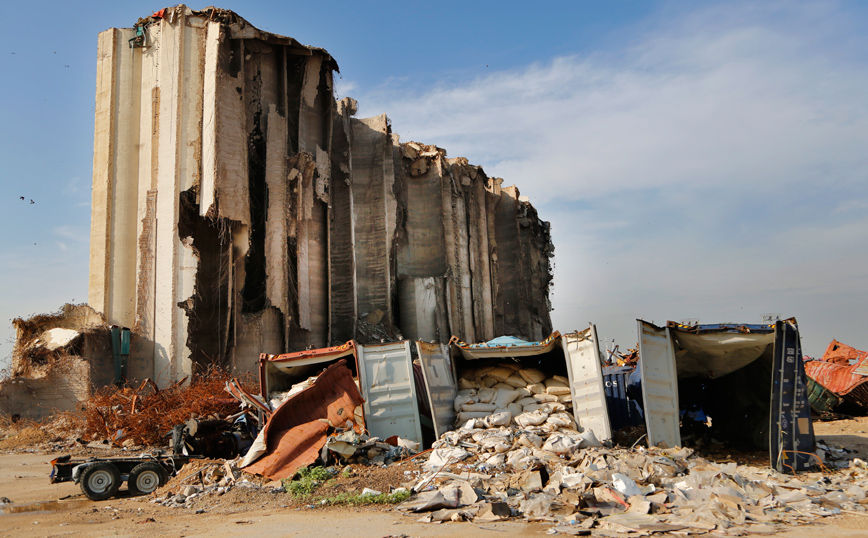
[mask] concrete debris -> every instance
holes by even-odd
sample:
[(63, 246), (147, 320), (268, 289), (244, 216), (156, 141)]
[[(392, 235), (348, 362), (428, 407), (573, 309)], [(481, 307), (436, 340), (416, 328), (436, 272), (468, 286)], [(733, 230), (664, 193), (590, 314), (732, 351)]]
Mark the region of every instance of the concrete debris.
[[(104, 316), (86, 305), (66, 304), (57, 312), (12, 320), (16, 330), (16, 337), (9, 378), (0, 381), (0, 413), (25, 419), (39, 420), (58, 412), (77, 410), (88, 397), (92, 386), (101, 387), (112, 384), (115, 380), (115, 370), (111, 330)], [(124, 379), (140, 381), (152, 374), (152, 363), (135, 360), (125, 364)], [(133, 344), (138, 344), (139, 340), (135, 338)]]
[(260, 490), (277, 493), (285, 491), (280, 482), (272, 482), (262, 483), (250, 480), (252, 476), (248, 475), (244, 477), (238, 466), (240, 462), (239, 459), (224, 462), (210, 461), (193, 461), (184, 466), (181, 471), (164, 486), (153, 493), (149, 503), (176, 508), (194, 508), (196, 498), (210, 496), (221, 496), (234, 488), (244, 488)]
[(426, 471), (411, 488), (418, 494), (396, 508), (409, 513), (427, 512), (420, 522), (458, 521), (489, 522), (516, 516), (531, 521), (551, 523), (550, 534), (609, 536), (635, 536), (674, 532), (702, 535), (713, 531), (728, 534), (772, 534), (781, 524), (794, 525), (845, 512), (867, 513), (868, 470), (863, 462), (854, 460), (847, 471), (827, 476), (817, 473), (789, 476), (767, 469), (729, 463), (714, 463), (694, 454), (691, 449), (574, 447), (561, 451), (553, 439), (576, 438), (570, 424), (553, 427), (545, 422), (525, 425), (489, 426), (484, 419), (469, 419), (463, 427), (440, 436), (423, 467)]

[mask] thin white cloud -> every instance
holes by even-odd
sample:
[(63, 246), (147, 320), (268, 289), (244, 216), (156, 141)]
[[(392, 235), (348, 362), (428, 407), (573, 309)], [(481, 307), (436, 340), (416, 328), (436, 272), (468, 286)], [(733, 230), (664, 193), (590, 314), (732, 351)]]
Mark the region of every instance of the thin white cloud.
[(86, 229), (81, 227), (68, 225), (64, 225), (52, 228), (52, 234), (60, 238), (69, 240), (81, 243), (82, 242), (89, 242), (89, 231)]
[[(360, 97), (361, 116), (387, 111), (401, 137), (438, 145), (517, 185), (553, 224), (557, 261), (553, 316), (557, 325), (596, 319), (625, 341), (634, 338), (633, 317), (655, 317), (659, 320), (704, 316), (706, 322), (726, 320), (759, 321), (759, 314), (772, 311), (809, 319), (816, 325), (802, 330), (815, 350), (825, 346), (833, 328), (868, 348), (855, 303), (868, 304), (868, 282), (861, 275), (868, 264), (868, 221), (862, 208), (868, 195), (868, 71), (864, 51), (868, 49), (860, 24), (834, 2), (787, 3), (733, 3), (670, 17), (660, 14), (643, 27), (652, 27), (619, 49), (544, 60), (529, 66), (419, 92), (397, 83)], [(851, 290), (835, 319), (815, 317), (812, 312), (836, 312), (832, 304)]]

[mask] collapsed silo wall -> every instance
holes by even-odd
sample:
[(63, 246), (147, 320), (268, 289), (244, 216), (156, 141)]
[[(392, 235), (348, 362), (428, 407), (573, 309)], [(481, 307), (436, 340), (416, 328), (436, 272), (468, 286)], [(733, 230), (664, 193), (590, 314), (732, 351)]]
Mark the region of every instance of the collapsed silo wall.
[(529, 203), (464, 159), (447, 159), (443, 149), (413, 142), (401, 143), (385, 115), (355, 119), (356, 103), (350, 98), (335, 102), (332, 86), (337, 65), (325, 50), (303, 46), (293, 39), (259, 31), (234, 13), (214, 8), (199, 12), (178, 5), (138, 22), (135, 28), (108, 30), (100, 34), (98, 51), (89, 303), (112, 323), (129, 326), (149, 344), (137, 348), (154, 362), (154, 377), (163, 385), (213, 363), (250, 371), (260, 353), (277, 353), (357, 339), (366, 342), (408, 337), (446, 342), (453, 334), (466, 341), (482, 341), (503, 333), (538, 340), (550, 332), (548, 295), (551, 249), (548, 228)]

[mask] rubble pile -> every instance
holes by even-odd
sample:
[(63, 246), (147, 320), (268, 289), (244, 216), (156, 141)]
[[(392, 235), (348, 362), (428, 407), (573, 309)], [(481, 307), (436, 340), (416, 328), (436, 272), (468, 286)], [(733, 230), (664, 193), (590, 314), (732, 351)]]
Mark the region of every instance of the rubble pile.
[[(550, 533), (607, 535), (621, 533), (686, 532), (700, 534), (714, 531), (728, 534), (773, 533), (775, 524), (798, 524), (820, 517), (855, 511), (866, 514), (868, 471), (865, 462), (855, 458), (850, 469), (827, 477), (819, 473), (794, 477), (770, 470), (729, 463), (714, 463), (695, 455), (690, 448), (663, 449), (658, 447), (629, 449), (586, 446), (568, 425), (560, 425), (560, 414), (542, 408), (517, 415), (511, 427), (489, 425), (489, 417), (469, 419), (460, 429), (445, 433), (435, 444), (421, 476), (411, 488), (417, 495), (397, 508), (410, 513), (425, 513), (420, 522), (459, 521), (488, 522), (519, 516), (529, 521), (551, 522)], [(526, 420), (529, 416), (546, 417), (533, 425)]]
[(182, 508), (194, 508), (196, 499), (201, 499), (212, 496), (221, 496), (236, 487), (265, 491), (271, 493), (284, 493), (282, 485), (278, 482), (268, 484), (258, 477), (241, 472), (238, 468), (238, 461), (217, 461), (206, 460), (191, 462), (184, 466), (166, 485), (155, 492), (149, 502), (167, 507)]
[(80, 414), (85, 424), (83, 438), (91, 440), (109, 440), (114, 444), (124, 446), (146, 445), (151, 446), (166, 445), (164, 437), (175, 425), (185, 423), (192, 418), (205, 417), (224, 417), (240, 411), (239, 402), (227, 394), (224, 389), (230, 377), (227, 371), (213, 367), (198, 375), (187, 385), (184, 379), (164, 389), (159, 389), (150, 378), (137, 387), (105, 387), (87, 399)]

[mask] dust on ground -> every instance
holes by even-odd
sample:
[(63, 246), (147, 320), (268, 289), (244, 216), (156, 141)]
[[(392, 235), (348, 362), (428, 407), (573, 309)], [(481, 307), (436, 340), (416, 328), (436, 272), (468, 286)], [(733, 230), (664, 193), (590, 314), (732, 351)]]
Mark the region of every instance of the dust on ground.
[[(52, 434), (42, 437), (27, 424), (12, 432), (7, 424), (0, 437), (5, 449), (0, 452), (0, 495), (13, 501), (0, 516), (2, 536), (72, 536), (110, 535), (151, 537), (155, 535), (194, 536), (285, 536), (321, 534), (327, 530), (329, 537), (452, 536), (459, 534), (467, 537), (516, 535), (543, 536), (551, 524), (514, 520), (481, 525), (462, 523), (425, 524), (396, 511), (389, 505), (359, 506), (328, 506), (313, 502), (312, 498), (330, 497), (342, 493), (357, 493), (366, 488), (387, 492), (392, 488), (402, 487), (416, 478), (419, 465), (415, 460), (406, 460), (383, 467), (354, 465), (345, 473), (343, 467), (310, 498), (301, 499), (278, 489), (257, 487), (264, 480), (245, 474), (252, 487), (234, 487), (219, 495), (202, 495), (181, 507), (164, 506), (151, 502), (168, 491), (183, 488), (185, 480), (194, 484), (195, 465), (150, 496), (132, 497), (123, 488), (117, 497), (101, 502), (89, 501), (73, 483), (49, 484), (50, 460), (70, 452), (77, 458), (135, 455), (135, 450), (84, 445), (80, 442), (59, 440)], [(814, 423), (817, 440), (856, 452), (857, 457), (868, 457), (868, 417)], [(783, 530), (777, 535), (795, 538), (823, 535), (827, 538), (868, 537), (868, 516), (843, 514), (809, 525)], [(719, 454), (708, 452), (712, 459), (724, 462), (728, 458), (743, 464), (745, 459), (768, 457), (757, 453), (742, 453), (725, 449)], [(196, 465), (222, 465), (221, 461), (203, 461)]]

